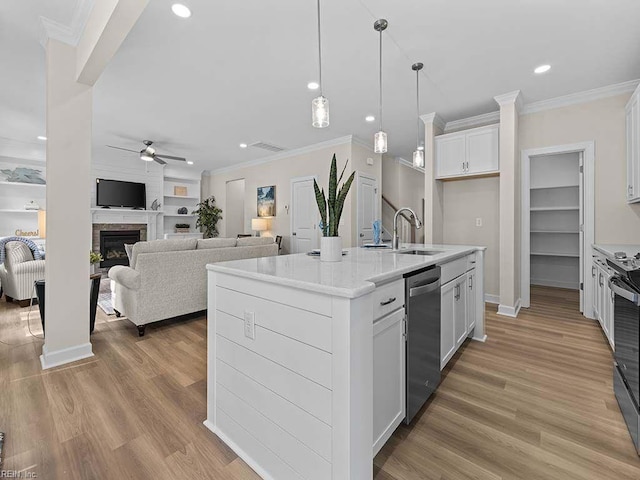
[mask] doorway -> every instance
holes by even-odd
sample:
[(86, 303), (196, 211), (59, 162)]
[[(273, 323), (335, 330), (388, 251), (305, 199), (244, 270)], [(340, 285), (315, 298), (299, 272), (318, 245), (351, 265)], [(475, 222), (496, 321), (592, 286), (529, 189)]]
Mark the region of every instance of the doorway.
[(240, 234), (245, 233), (245, 179), (237, 179), (226, 182), (226, 189), (225, 236), (233, 238)]
[(594, 285), (590, 276), (585, 276), (583, 272), (590, 271), (592, 261), (591, 246), (594, 242), (594, 142), (522, 151), (522, 267), (521, 271), (522, 307), (530, 307), (531, 285), (571, 289), (579, 292), (580, 311), (589, 318), (593, 318), (593, 313), (589, 307), (592, 303)]
[(357, 199), (357, 224), (358, 246), (370, 243), (373, 243), (373, 222), (379, 219), (378, 214), (378, 184), (377, 179), (358, 172), (356, 181)]
[(295, 178), (291, 180), (291, 253), (302, 253), (319, 248), (320, 239), (320, 230), (318, 225), (320, 220), (314, 192), (314, 176)]

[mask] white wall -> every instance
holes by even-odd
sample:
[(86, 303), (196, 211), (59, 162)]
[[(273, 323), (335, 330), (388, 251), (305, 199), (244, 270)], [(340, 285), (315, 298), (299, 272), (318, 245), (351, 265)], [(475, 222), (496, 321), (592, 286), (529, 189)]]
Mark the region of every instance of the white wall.
[[(336, 154), (338, 170), (342, 169), (347, 159), (349, 159), (349, 166), (345, 174), (346, 178), (356, 168), (376, 176), (381, 184), (381, 160), (361, 146), (354, 146), (349, 136), (342, 140), (337, 140), (334, 145), (328, 146), (321, 144), (297, 151), (287, 152), (278, 155), (276, 160), (242, 166), (232, 170), (213, 171), (209, 179), (209, 194), (216, 197), (216, 203), (223, 211), (223, 218), (228, 210), (226, 202), (226, 183), (231, 180), (245, 178), (245, 232), (251, 232), (251, 219), (257, 217), (257, 187), (276, 185), (276, 216), (270, 220), (271, 226), (270, 235), (283, 235), (283, 249), (286, 254), (289, 250), (291, 229), (289, 216), (286, 208), (291, 202), (290, 182), (292, 178), (317, 175), (319, 186), (327, 190), (332, 154)], [(339, 229), (345, 248), (353, 244), (356, 217), (355, 212), (356, 192), (353, 186), (347, 198)], [(225, 220), (219, 223), (220, 237), (227, 236)], [(374, 158), (374, 166), (365, 165), (368, 157)]]
[[(394, 158), (385, 156), (382, 163), (382, 193), (396, 208), (408, 207), (412, 208), (416, 213), (422, 222), (424, 220), (423, 202), (424, 196), (424, 188), (425, 184), (424, 173), (403, 164)], [(393, 216), (390, 208), (384, 207), (383, 223), (386, 229), (391, 233), (393, 229)], [(416, 230), (416, 243), (424, 243), (425, 228)]]
[(626, 204), (626, 132), (624, 107), (631, 94), (624, 94), (590, 102), (527, 115), (520, 117), (520, 146), (521, 150), (591, 141), (595, 141), (595, 243), (640, 244), (640, 204)]
[[(491, 295), (499, 295), (499, 198), (499, 177), (482, 178), (443, 182), (443, 205), (444, 209), (443, 242), (447, 244), (465, 244), (486, 246), (487, 250), (485, 254), (485, 293)], [(476, 218), (481, 218), (482, 226), (476, 227)]]

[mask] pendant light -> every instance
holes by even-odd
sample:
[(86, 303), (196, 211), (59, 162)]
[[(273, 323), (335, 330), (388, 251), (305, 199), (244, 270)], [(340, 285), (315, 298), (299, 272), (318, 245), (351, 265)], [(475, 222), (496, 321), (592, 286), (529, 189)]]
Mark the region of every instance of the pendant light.
[(374, 137), (374, 153), (387, 153), (387, 134), (383, 131), (382, 124), (382, 49), (382, 33), (388, 26), (387, 20), (383, 19), (379, 19), (374, 24), (374, 30), (380, 33), (379, 48), (379, 130)]
[(319, 74), (319, 87), (320, 95), (312, 100), (312, 125), (316, 128), (324, 128), (329, 126), (329, 103), (327, 98), (323, 96), (322, 91), (323, 86), (322, 77), (321, 31), (320, 0), (317, 0), (317, 16), (318, 38), (318, 52)]
[(416, 140), (417, 144), (416, 149), (413, 153), (413, 165), (418, 168), (424, 168), (425, 164), (424, 149), (420, 149), (420, 114), (419, 91), (419, 72), (424, 67), (422, 63), (419, 62), (412, 65), (412, 70), (416, 72), (416, 106), (417, 128), (417, 133)]

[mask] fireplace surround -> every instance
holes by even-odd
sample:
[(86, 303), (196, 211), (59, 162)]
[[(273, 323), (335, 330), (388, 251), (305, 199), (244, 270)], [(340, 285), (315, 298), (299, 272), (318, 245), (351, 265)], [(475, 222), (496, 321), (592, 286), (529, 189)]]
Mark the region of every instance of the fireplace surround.
[(106, 268), (118, 265), (129, 265), (128, 257), (125, 248), (124, 244), (133, 244), (141, 240), (140, 230), (100, 230), (99, 237), (100, 252), (104, 260), (100, 264), (100, 268)]

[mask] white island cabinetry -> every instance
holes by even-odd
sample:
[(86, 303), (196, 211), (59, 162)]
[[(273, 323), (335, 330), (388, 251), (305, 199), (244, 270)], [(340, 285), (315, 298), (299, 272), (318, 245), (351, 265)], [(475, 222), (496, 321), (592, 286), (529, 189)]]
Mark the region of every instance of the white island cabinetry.
[[(208, 265), (208, 345), (207, 426), (228, 445), (264, 479), (359, 480), (373, 478), (373, 457), (405, 417), (405, 303), (403, 275), (435, 264), (442, 265), (470, 254), (482, 256), (482, 248), (441, 246), (443, 253), (433, 256), (407, 255), (390, 252), (351, 249), (341, 263), (326, 263), (305, 255), (292, 255), (234, 261)], [(483, 318), (476, 318), (475, 334), (484, 337)]]

